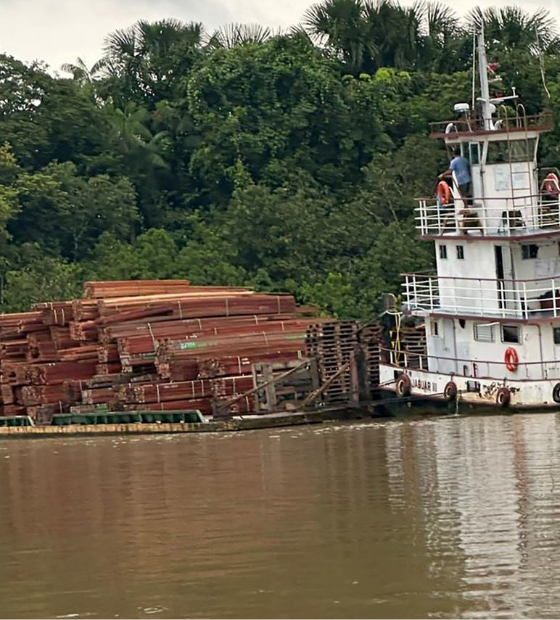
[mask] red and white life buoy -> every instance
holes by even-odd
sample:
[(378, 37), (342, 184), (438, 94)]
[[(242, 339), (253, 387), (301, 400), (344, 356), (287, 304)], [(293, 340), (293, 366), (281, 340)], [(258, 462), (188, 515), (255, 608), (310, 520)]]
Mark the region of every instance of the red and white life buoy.
[(437, 188), (437, 197), (441, 205), (445, 205), (449, 203), (451, 198), (451, 192), (448, 184), (444, 181), (439, 181)]
[(504, 360), (506, 367), (509, 371), (514, 372), (517, 370), (519, 364), (519, 360), (517, 352), (514, 348), (510, 347), (505, 351)]
[(560, 195), (560, 180), (555, 173), (549, 173), (546, 177), (543, 182), (543, 189), (545, 194), (552, 196), (556, 196)]

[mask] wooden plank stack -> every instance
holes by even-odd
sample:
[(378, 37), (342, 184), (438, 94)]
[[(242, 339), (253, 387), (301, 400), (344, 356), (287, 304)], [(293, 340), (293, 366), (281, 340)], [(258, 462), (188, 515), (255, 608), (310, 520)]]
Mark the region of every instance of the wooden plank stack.
[(426, 364), (427, 347), (425, 325), (423, 322), (422, 324), (402, 325), (397, 336), (400, 340), (400, 351), (408, 353), (408, 363), (411, 368), (419, 368), (423, 357), (424, 364)]
[[(54, 412), (91, 411), (102, 405), (115, 410), (163, 410), (199, 409), (206, 414), (211, 414), (213, 402), (242, 394), (252, 388), (252, 364), (256, 362), (287, 362), (302, 358), (306, 351), (306, 333), (311, 324), (318, 326), (323, 322), (313, 316), (313, 309), (297, 306), (292, 295), (258, 293), (248, 289), (225, 287), (194, 287), (184, 280), (87, 282), (82, 299), (37, 303), (30, 312), (0, 315), (0, 414), (5, 415), (29, 415), (38, 422), (48, 422)], [(253, 401), (249, 398), (238, 401), (238, 411), (252, 410)]]
[(383, 347), (382, 332), (383, 329), (381, 323), (377, 322), (368, 324), (362, 328), (359, 335), (359, 339), (364, 353), (367, 364), (368, 377), (370, 390), (373, 391), (379, 387), (380, 376), (379, 375), (379, 365), (381, 361), (381, 348)]
[[(308, 329), (306, 342), (308, 356), (316, 359), (320, 382), (324, 384), (334, 376), (349, 360), (358, 345), (358, 337), (359, 325), (353, 321), (330, 321), (312, 324)], [(348, 370), (340, 375), (324, 393), (323, 398), (327, 403), (338, 403), (350, 400), (352, 391), (351, 372)]]

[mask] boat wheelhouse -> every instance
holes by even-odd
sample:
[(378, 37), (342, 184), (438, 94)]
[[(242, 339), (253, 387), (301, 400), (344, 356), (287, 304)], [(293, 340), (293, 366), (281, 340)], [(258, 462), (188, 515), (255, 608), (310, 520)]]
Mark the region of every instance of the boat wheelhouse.
[[(381, 387), (400, 396), (517, 408), (560, 407), (560, 174), (558, 170), (539, 167), (537, 155), (540, 136), (553, 128), (548, 115), (527, 116), (514, 90), (511, 96), (490, 96), (490, 88), (496, 67), (487, 63), (484, 36), (482, 32), (477, 34), (478, 68), (481, 96), (477, 99), (481, 113), (472, 116), (468, 103), (455, 105), (458, 119), (432, 125), (431, 136), (443, 140), (449, 150), (458, 150), (470, 163), (472, 190), (468, 196), (461, 193), (454, 173), (451, 188), (441, 187), (436, 198), (420, 200), (416, 213), (417, 228), (422, 239), (434, 241), (436, 253), (436, 273), (404, 274), (402, 309), (395, 313), (397, 338), (385, 351), (380, 370)], [(424, 322), (427, 347), (423, 353), (406, 351), (398, 339), (399, 324), (406, 314)]]

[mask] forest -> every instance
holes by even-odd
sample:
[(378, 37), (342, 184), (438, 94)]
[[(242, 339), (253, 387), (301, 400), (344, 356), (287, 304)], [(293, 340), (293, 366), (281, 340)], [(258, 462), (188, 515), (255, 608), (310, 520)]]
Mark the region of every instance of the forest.
[[(515, 86), (529, 114), (550, 109), (558, 126), (560, 111), (560, 42), (554, 21), (544, 9), (530, 15), (515, 7), (473, 11), (461, 19), (444, 4), (419, 2), (410, 7), (387, 0), (326, 0), (311, 7), (291, 30), (279, 33), (256, 25), (231, 25), (210, 33), (203, 25), (170, 19), (151, 23), (143, 21), (107, 35), (101, 59), (90, 67), (79, 58), (59, 68), (0, 55), (0, 311), (27, 309), (35, 301), (71, 298), (81, 293), (84, 280), (187, 278), (194, 284), (248, 285), (263, 291), (285, 291), (338, 317), (368, 319), (381, 311), (383, 292), (399, 293), (400, 272), (429, 269), (433, 262), (432, 244), (418, 242), (414, 226), (415, 198), (432, 194), (437, 174), (448, 167), (444, 146), (428, 138), (429, 122), (451, 119), (455, 102), (472, 100), (473, 29), (484, 21), (489, 60), (498, 63), (505, 91)], [(544, 137), (540, 155), (545, 165), (560, 166), (559, 134), (557, 129)]]

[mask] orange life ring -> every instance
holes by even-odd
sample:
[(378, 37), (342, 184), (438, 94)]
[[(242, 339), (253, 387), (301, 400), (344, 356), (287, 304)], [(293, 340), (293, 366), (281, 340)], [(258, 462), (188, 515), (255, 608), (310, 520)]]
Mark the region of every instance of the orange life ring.
[(545, 193), (551, 196), (558, 196), (560, 193), (560, 180), (555, 173), (549, 173), (543, 182), (543, 186)]
[(441, 205), (445, 205), (449, 203), (451, 198), (451, 194), (449, 186), (445, 181), (439, 181), (437, 188), (437, 197)]
[(504, 360), (506, 367), (509, 371), (514, 372), (517, 370), (519, 364), (519, 360), (517, 352), (515, 349), (510, 347), (506, 351), (504, 356)]

